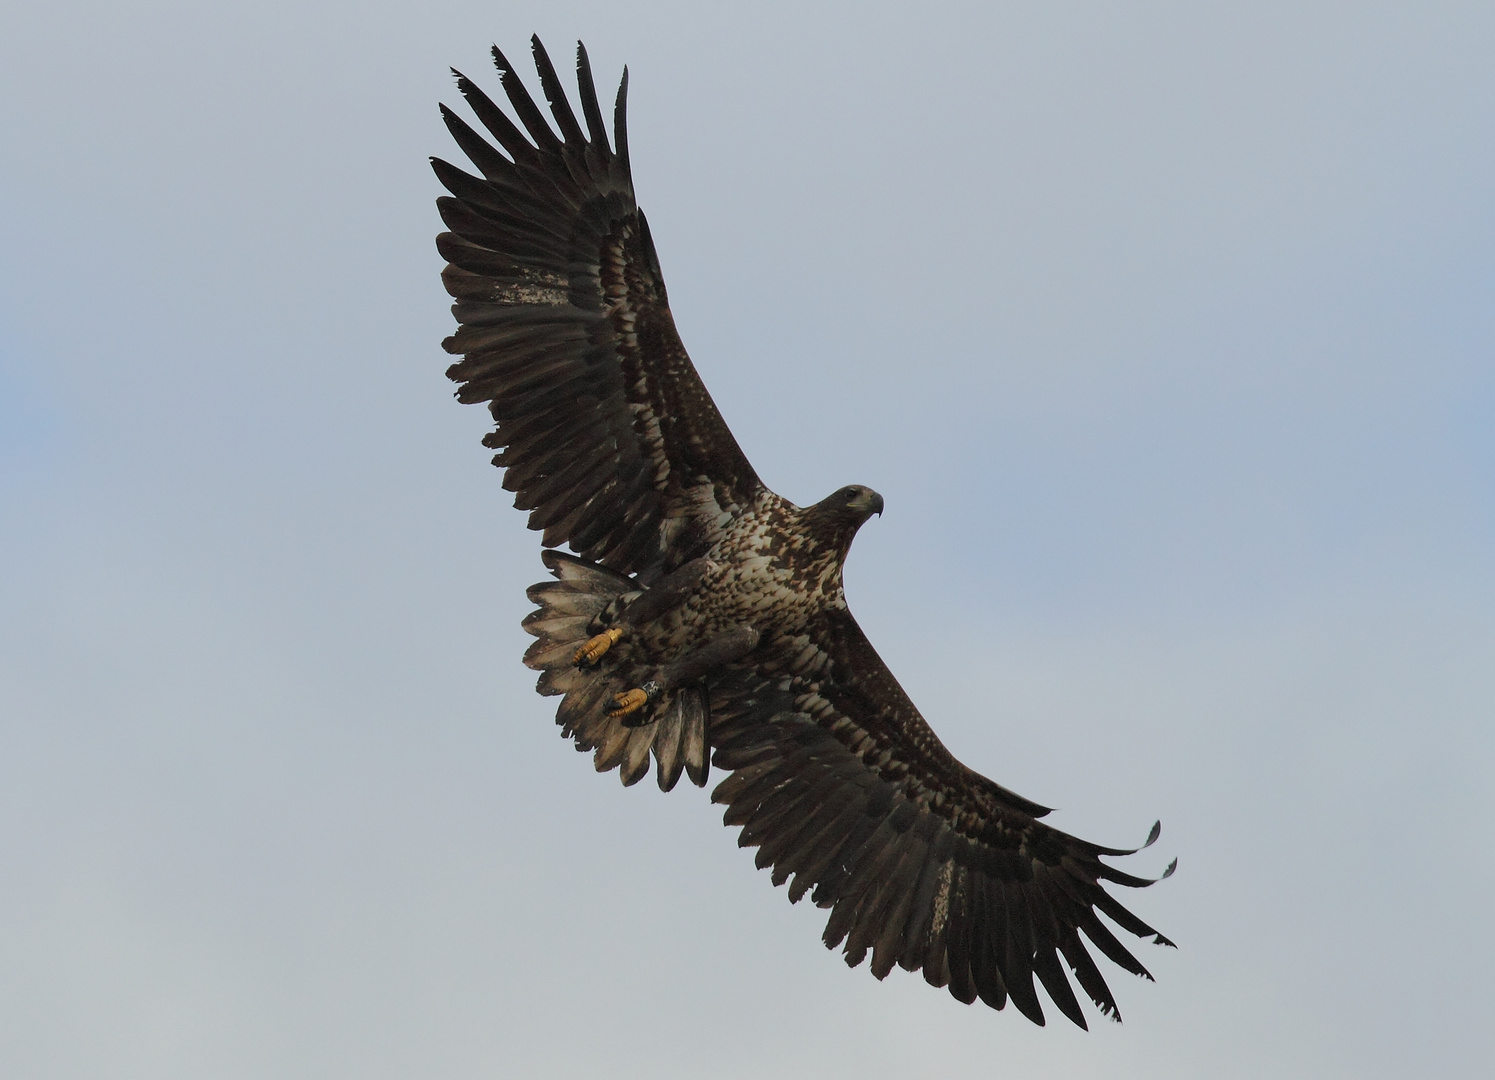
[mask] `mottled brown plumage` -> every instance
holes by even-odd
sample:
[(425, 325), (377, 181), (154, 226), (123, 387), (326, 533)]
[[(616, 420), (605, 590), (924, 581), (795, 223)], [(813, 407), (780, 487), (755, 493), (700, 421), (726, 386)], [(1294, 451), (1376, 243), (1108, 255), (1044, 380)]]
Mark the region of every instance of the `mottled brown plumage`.
[(631, 785), (655, 764), (658, 786), (669, 791), (683, 774), (703, 786), (711, 764), (730, 773), (711, 794), (775, 883), (830, 910), (824, 941), (882, 978), (897, 964), (966, 1002), (1011, 1003), (1037, 1024), (1044, 1019), (1034, 980), (1067, 1018), (1086, 1027), (1069, 975), (1104, 1013), (1117, 1018), (1116, 1001), (1088, 951), (1091, 946), (1130, 973), (1148, 973), (1098, 916), (1133, 934), (1168, 942), (1105, 891), (1105, 882), (1136, 888), (1152, 882), (1112, 869), (1101, 857), (1131, 854), (1082, 841), (1039, 822), (1048, 810), (967, 769), (946, 750), (868, 642), (846, 607), (840, 572), (855, 532), (883, 503), (874, 491), (854, 485), (801, 509), (764, 487), (724, 423), (677, 336), (647, 222), (634, 203), (625, 136), (626, 71), (617, 96), (611, 147), (584, 48), (577, 53), (580, 121), (537, 38), (533, 52), (553, 128), (503, 54), (493, 51), (516, 123), (461, 74), (457, 87), (501, 151), (444, 106), (446, 124), (480, 176), (433, 158), (436, 173), (451, 195), (437, 201), (448, 230), (437, 239), (459, 328), (444, 346), (463, 357), (448, 370), (462, 402), (487, 402), (497, 426), (485, 441), (544, 547), (553, 577), (528, 592), (538, 607), (523, 623), (537, 639), (526, 654), (542, 694), (562, 696), (556, 718), (564, 734)]

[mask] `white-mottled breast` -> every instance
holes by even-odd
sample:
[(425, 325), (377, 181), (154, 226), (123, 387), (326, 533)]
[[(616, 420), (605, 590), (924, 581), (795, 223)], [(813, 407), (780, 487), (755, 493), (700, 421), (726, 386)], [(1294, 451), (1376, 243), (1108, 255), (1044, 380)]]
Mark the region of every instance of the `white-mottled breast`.
[(751, 508), (734, 519), (723, 536), (706, 554), (717, 566), (691, 598), (659, 621), (649, 643), (666, 656), (700, 645), (722, 631), (749, 625), (762, 635), (765, 644), (801, 636), (815, 614), (827, 608), (845, 608), (841, 574), (844, 546), (817, 541), (807, 526), (806, 511), (766, 490)]

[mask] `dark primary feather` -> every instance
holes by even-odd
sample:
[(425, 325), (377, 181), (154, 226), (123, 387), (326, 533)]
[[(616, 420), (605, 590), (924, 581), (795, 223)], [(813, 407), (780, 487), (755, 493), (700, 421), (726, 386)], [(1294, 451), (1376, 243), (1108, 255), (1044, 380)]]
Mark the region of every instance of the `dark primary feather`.
[(449, 368), (463, 402), (488, 401), (498, 427), (487, 443), (502, 450), (519, 506), (533, 511), (531, 523), (551, 546), (568, 543), (583, 557), (626, 573), (652, 576), (693, 556), (673, 541), (684, 534), (699, 548), (711, 541), (716, 514), (750, 502), (762, 486), (716, 409), (676, 334), (646, 222), (636, 206), (628, 168), (624, 93), (620, 87), (612, 151), (608, 145), (586, 53), (578, 49), (577, 70), (587, 131), (583, 132), (552, 63), (534, 38), (535, 59), (545, 97), (561, 133), (559, 137), (507, 58), (494, 48), (503, 87), (518, 126), (471, 81), (458, 74), (458, 88), (498, 148), (445, 107), (446, 124), (480, 176), (433, 158), (433, 169), (451, 196), (438, 202), (448, 229), (437, 245), (450, 264), (443, 276), (462, 327), (444, 345), (464, 358)]
[(1034, 979), (1067, 1018), (1086, 1027), (1065, 967), (1104, 1014), (1119, 1019), (1116, 1001), (1080, 936), (1123, 969), (1150, 979), (1148, 972), (1095, 914), (1098, 909), (1124, 930), (1162, 944), (1172, 944), (1103, 890), (1104, 880), (1141, 888), (1153, 882), (1118, 872), (1101, 858), (1133, 853), (1081, 841), (1038, 820), (1050, 811), (971, 772), (946, 751), (846, 611), (827, 609), (812, 636), (826, 656), (806, 666), (818, 675), (768, 679), (745, 673), (719, 682), (712, 705), (716, 765), (734, 772), (714, 790), (713, 801), (725, 804), (724, 823), (741, 827), (740, 844), (760, 847), (759, 867), (773, 867), (776, 885), (795, 875), (789, 898), (795, 902), (811, 888), (815, 904), (832, 909), (824, 934), (827, 946), (843, 945), (848, 964), (856, 966), (872, 951), (872, 972), (882, 979), (895, 965), (918, 971), (959, 999), (1002, 1008), (1009, 1001), (1036, 1024), (1045, 1022)]
[(660, 788), (670, 790), (682, 775), (702, 786), (712, 763), (728, 773), (711, 796), (775, 884), (830, 910), (823, 940), (881, 979), (900, 966), (964, 1002), (1013, 1007), (1038, 1024), (1045, 1022), (1038, 987), (1072, 1023), (1087, 1026), (1070, 978), (1104, 1014), (1119, 1019), (1115, 998), (1091, 955), (1092, 947), (1127, 972), (1151, 977), (1100, 916), (1127, 933), (1171, 944), (1104, 889), (1152, 884), (1101, 861), (1132, 852), (1087, 843), (1041, 822), (1049, 810), (966, 768), (943, 747), (843, 606), (824, 606), (805, 634), (765, 640), (743, 658), (687, 672), (693, 680), (659, 703), (649, 723), (627, 726), (603, 707), (618, 686), (604, 670), (579, 670), (571, 660), (605, 609), (705, 554), (765, 499), (771, 500), (725, 424), (677, 337), (648, 224), (634, 202), (626, 128), (626, 69), (614, 105), (611, 147), (585, 49), (577, 50), (578, 116), (548, 55), (534, 38), (534, 59), (549, 119), (505, 55), (493, 49), (511, 116), (459, 73), (457, 86), (487, 137), (443, 105), (445, 124), (479, 176), (433, 158), (435, 174), (450, 194), (437, 202), (448, 230), (437, 239), (459, 328), (444, 346), (463, 357), (448, 369), (463, 402), (487, 402), (497, 427), (483, 439), (546, 547), (568, 544), (581, 558), (546, 552), (545, 561), (557, 578), (529, 591), (539, 608), (523, 624), (536, 638), (524, 661), (540, 671), (539, 692), (562, 697), (556, 718), (564, 734), (629, 785), (646, 775), (652, 755)]

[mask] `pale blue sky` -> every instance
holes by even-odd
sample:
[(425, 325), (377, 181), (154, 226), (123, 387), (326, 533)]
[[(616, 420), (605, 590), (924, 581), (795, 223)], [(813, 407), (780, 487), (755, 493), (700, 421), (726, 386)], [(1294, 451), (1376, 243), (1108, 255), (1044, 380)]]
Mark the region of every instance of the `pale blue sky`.
[[(1495, 98), (1495, 13), (1485, 4), (755, 5), (730, 14), (701, 5), (429, 3), (216, 5), (48, 3), (0, 14), (0, 1073), (17, 1078), (905, 1076), (1455, 1078), (1495, 1075), (1489, 900), (1495, 876)], [(601, 85), (630, 64), (631, 156), (686, 346), (764, 480), (801, 503), (853, 481), (882, 491), (889, 509), (859, 536), (847, 574), (853, 611), (942, 737), (969, 765), (1058, 810), (1055, 824), (1106, 844), (1140, 840), (1156, 816), (1164, 835), (1139, 872), (1181, 858), (1177, 877), (1130, 900), (1181, 947), (1144, 953), (1159, 983), (1112, 977), (1127, 1024), (1080, 1032), (962, 1005), (898, 971), (881, 985), (819, 946), (822, 912), (786, 904), (698, 790), (622, 789), (562, 743), (519, 658), (539, 552), (479, 444), (486, 416), (451, 402), (429, 154), (454, 155), (435, 102), (456, 103), (448, 64), (491, 86), (490, 41), (518, 57), (537, 30), (557, 57), (585, 38)]]

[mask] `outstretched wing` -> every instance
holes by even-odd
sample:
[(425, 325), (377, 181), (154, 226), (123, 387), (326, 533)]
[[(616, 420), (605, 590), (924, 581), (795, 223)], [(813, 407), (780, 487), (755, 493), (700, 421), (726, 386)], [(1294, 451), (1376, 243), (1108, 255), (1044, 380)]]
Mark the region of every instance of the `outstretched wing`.
[(677, 336), (647, 222), (635, 204), (626, 147), (626, 69), (614, 109), (614, 147), (610, 149), (585, 50), (578, 45), (577, 72), (585, 133), (538, 38), (532, 39), (534, 58), (558, 136), (497, 46), (492, 50), (511, 107), (523, 130), (459, 72), (458, 88), (503, 153), (443, 105), (446, 125), (481, 177), (432, 158), (435, 173), (451, 195), (437, 201), (447, 228), (436, 243), (449, 264), (442, 275), (461, 326), (443, 347), (465, 357), (448, 369), (462, 402), (488, 402), (497, 426), (484, 443), (502, 451), (493, 461), (507, 470), (503, 481), (548, 546), (567, 544), (581, 556), (624, 573), (648, 576), (691, 559), (714, 540), (720, 521), (763, 491), (761, 483), (722, 419)]
[(943, 747), (847, 611), (826, 611), (806, 639), (788, 641), (756, 660), (753, 671), (722, 680), (712, 701), (714, 764), (733, 773), (714, 790), (713, 801), (726, 804), (725, 823), (742, 827), (738, 844), (758, 847), (757, 866), (772, 867), (776, 886), (788, 882), (791, 902), (805, 895), (831, 912), (823, 937), (828, 948), (843, 943), (847, 964), (857, 966), (871, 951), (871, 971), (881, 980), (897, 963), (968, 1004), (978, 998), (1000, 1010), (1009, 999), (1029, 1020), (1045, 1022), (1033, 977), (1063, 1013), (1083, 1029), (1087, 1024), (1064, 967), (1106, 1016), (1120, 1019), (1115, 1000), (1085, 942), (1130, 973), (1152, 977), (1099, 918), (1102, 913), (1123, 930), (1172, 944), (1105, 892), (1104, 882), (1139, 888), (1153, 883), (1108, 867), (1100, 857), (1132, 854), (1079, 840), (1038, 821), (1048, 811), (966, 768)]

